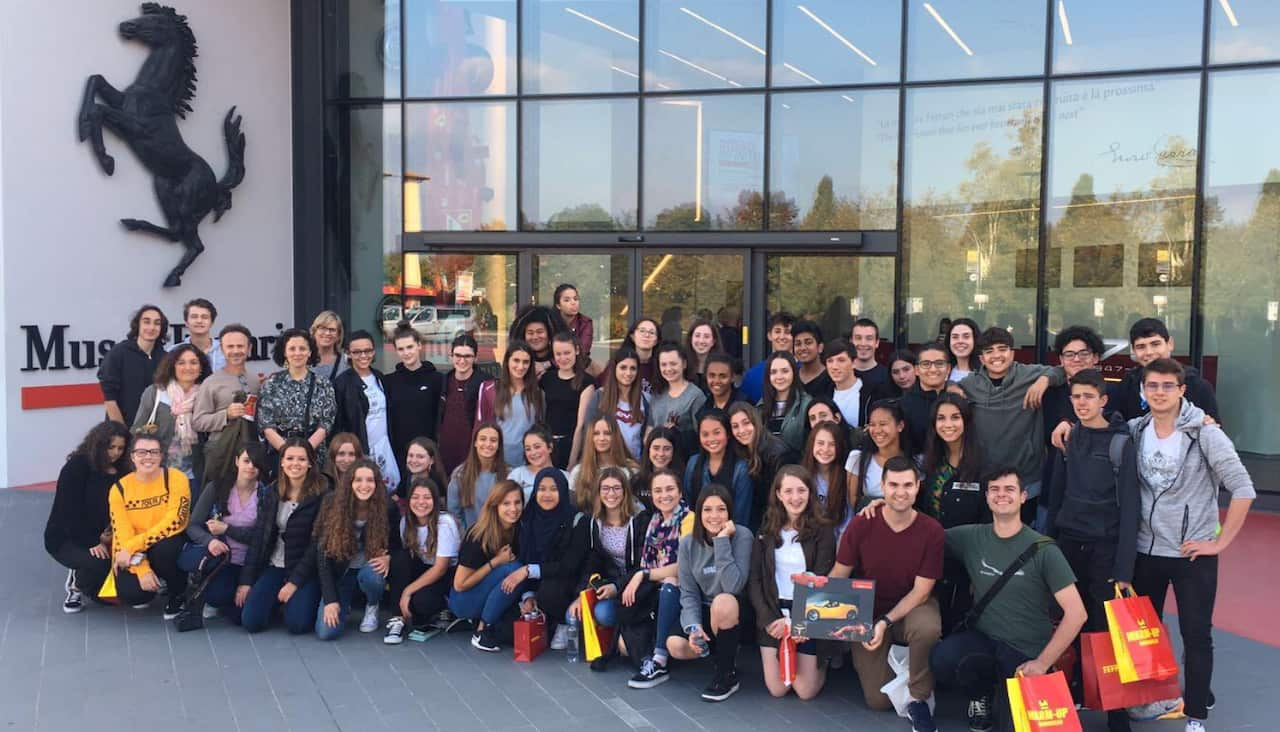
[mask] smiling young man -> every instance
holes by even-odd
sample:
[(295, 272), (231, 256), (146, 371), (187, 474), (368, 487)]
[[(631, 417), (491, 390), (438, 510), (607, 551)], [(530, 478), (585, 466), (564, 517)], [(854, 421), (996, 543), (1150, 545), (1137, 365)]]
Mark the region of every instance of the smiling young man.
[[(1142, 368), (1142, 387), (1151, 412), (1127, 422), (1136, 447), (1141, 505), (1133, 583), (1136, 593), (1148, 596), (1160, 616), (1170, 584), (1178, 604), (1179, 626), (1184, 648), (1186, 732), (1203, 732), (1208, 711), (1213, 664), (1212, 617), (1216, 597), (1219, 555), (1233, 542), (1241, 530), (1256, 493), (1231, 441), (1218, 426), (1204, 424), (1204, 411), (1188, 399), (1184, 367), (1170, 358), (1155, 358)], [(1232, 496), (1225, 518), (1219, 523), (1218, 494), (1220, 485)]]
[[(422, 356), (425, 340), (422, 334), (403, 322), (395, 332), (393, 341), (399, 361), (394, 370), (383, 377), (387, 401), (394, 406), (389, 415), (389, 425), (391, 445), (403, 477), (409, 475), (404, 463), (409, 444), (414, 438), (424, 436), (435, 440), (437, 435), (438, 414), (444, 378), (431, 362), (423, 361)], [(406, 496), (407, 479), (400, 487), (399, 493)]]
[(877, 362), (876, 355), (880, 340), (878, 325), (870, 318), (858, 318), (851, 328), (850, 340), (856, 351), (854, 366), (859, 378), (870, 387), (889, 386), (892, 382), (888, 367)]
[[(929, 662), (939, 684), (958, 687), (967, 693), (969, 730), (978, 732), (994, 729), (996, 714), (1008, 709), (1005, 680), (1016, 675), (1045, 675), (1075, 639), (1087, 616), (1075, 583), (1075, 577), (1058, 546), (1022, 523), (1022, 510), (1028, 496), (1013, 465), (996, 469), (987, 475), (987, 501), (994, 523), (958, 526), (945, 531), (946, 551), (963, 563), (972, 585), (976, 604), (967, 617), (966, 628), (947, 637), (935, 646)], [(1053, 604), (1062, 609), (1062, 621), (1054, 627)], [(1002, 587), (993, 589), (1003, 574), (1008, 576)]]
[(400, 477), (397, 460), (391, 446), (389, 427), (394, 413), (383, 376), (380, 371), (372, 367), (376, 352), (376, 342), (369, 332), (361, 330), (351, 333), (348, 345), (348, 354), (351, 360), (351, 369), (340, 374), (333, 380), (337, 410), (333, 433), (350, 432), (357, 436), (365, 453), (377, 461), (388, 491), (397, 490)]
[(797, 375), (806, 393), (816, 398), (829, 397), (834, 387), (826, 370), (822, 359), (823, 343), (823, 335), (820, 327), (816, 322), (808, 320), (800, 320), (792, 328), (793, 353), (799, 367)]
[(184, 321), (188, 334), (183, 341), (173, 344), (174, 347), (188, 342), (198, 348), (209, 358), (212, 371), (217, 372), (225, 366), (224, 356), (221, 350), (219, 338), (212, 335), (212, 330), (217, 318), (217, 310), (211, 301), (203, 298), (195, 298), (184, 305)]
[[(1131, 357), (1137, 366), (1128, 372), (1122, 381), (1111, 386), (1109, 411), (1117, 411), (1127, 420), (1132, 420), (1149, 412), (1148, 400), (1142, 388), (1143, 368), (1157, 359), (1171, 359), (1175, 349), (1174, 341), (1164, 322), (1156, 318), (1143, 318), (1134, 323), (1129, 334)], [(1185, 379), (1185, 398), (1221, 424), (1221, 417), (1214, 389), (1194, 368), (1184, 367)]]
[(927, 435), (931, 425), (931, 411), (934, 403), (949, 383), (950, 364), (945, 346), (939, 340), (922, 346), (917, 352), (916, 368), (917, 383), (903, 393), (900, 401), (906, 420), (908, 432), (913, 446), (924, 446)]
[(824, 363), (833, 385), (832, 392), (828, 395), (838, 406), (845, 424), (855, 427), (865, 426), (867, 415), (867, 406), (881, 395), (881, 390), (876, 389), (859, 378), (855, 367), (856, 349), (852, 343), (843, 339), (837, 339), (826, 344), (824, 350)]
[(796, 321), (795, 317), (788, 312), (782, 311), (773, 314), (769, 320), (768, 338), (769, 348), (765, 359), (751, 367), (744, 375), (740, 387), (743, 396), (752, 404), (758, 403), (762, 397), (765, 375), (765, 367), (770, 353), (781, 352), (791, 353), (793, 346), (792, 329)]
[(143, 390), (152, 384), (155, 369), (160, 357), (164, 355), (165, 334), (168, 328), (168, 320), (158, 306), (147, 304), (139, 308), (132, 317), (126, 338), (113, 346), (101, 362), (97, 375), (104, 398), (104, 408), (108, 419), (129, 425), (133, 425)]
[(908, 715), (914, 732), (936, 732), (928, 701), (934, 690), (934, 680), (928, 659), (941, 634), (941, 619), (937, 601), (931, 598), (932, 589), (943, 572), (944, 532), (938, 521), (914, 509), (921, 481), (913, 463), (907, 457), (895, 456), (886, 462), (882, 479), (885, 501), (873, 518), (855, 517), (841, 539), (831, 577), (870, 579), (876, 581), (873, 639), (852, 645), (853, 662), (869, 708), (879, 711), (891, 710), (892, 702), (880, 689), (895, 676), (888, 663), (888, 650), (895, 643), (908, 645), (910, 670)]
[(968, 375), (958, 385), (974, 406), (974, 425), (983, 456), (983, 469), (990, 470), (997, 465), (1012, 465), (1017, 469), (1021, 485), (1028, 494), (1024, 522), (1033, 523), (1040, 494), (1045, 449), (1044, 428), (1040, 407), (1043, 394), (1049, 387), (1065, 383), (1063, 368), (1020, 363), (1015, 360), (1013, 337), (1004, 329), (993, 327), (983, 332), (979, 340), (979, 351), (983, 369)]

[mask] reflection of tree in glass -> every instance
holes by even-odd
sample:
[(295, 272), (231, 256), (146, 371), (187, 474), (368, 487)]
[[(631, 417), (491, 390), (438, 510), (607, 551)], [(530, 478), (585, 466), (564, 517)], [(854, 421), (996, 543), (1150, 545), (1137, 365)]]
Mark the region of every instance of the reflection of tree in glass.
[(680, 308), (682, 330), (687, 327), (691, 314), (704, 310), (715, 312), (726, 306), (740, 307), (743, 293), (742, 258), (736, 255), (682, 255), (644, 255), (643, 260), (642, 281), (644, 285), (641, 302), (641, 315), (656, 318), (675, 307)]
[(818, 183), (808, 210), (797, 226), (793, 222), (786, 227), (804, 230), (833, 231), (850, 231), (894, 228), (895, 190), (879, 192), (863, 191), (857, 200), (844, 196), (836, 196), (834, 183), (831, 175), (824, 175)]
[[(736, 230), (762, 230), (764, 195), (757, 191), (743, 191), (738, 194), (738, 202), (726, 217), (730, 228)], [(774, 230), (792, 229), (798, 214), (794, 199), (787, 198), (783, 192), (778, 191), (771, 194), (769, 200), (769, 229)]]
[(568, 231), (606, 231), (635, 229), (634, 215), (626, 216), (620, 219), (613, 216), (600, 205), (593, 203), (586, 203), (565, 208), (549, 217), (543, 228), (547, 230)]

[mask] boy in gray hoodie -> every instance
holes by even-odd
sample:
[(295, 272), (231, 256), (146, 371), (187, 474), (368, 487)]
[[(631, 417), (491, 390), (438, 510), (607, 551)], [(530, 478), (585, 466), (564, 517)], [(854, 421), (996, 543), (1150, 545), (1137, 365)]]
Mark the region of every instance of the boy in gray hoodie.
[[(1151, 412), (1127, 422), (1137, 451), (1141, 510), (1133, 585), (1137, 594), (1149, 596), (1158, 615), (1162, 613), (1168, 586), (1172, 584), (1179, 612), (1179, 624), (1185, 651), (1186, 732), (1204, 732), (1213, 663), (1211, 622), (1217, 588), (1218, 556), (1239, 535), (1256, 492), (1229, 438), (1217, 425), (1204, 425), (1204, 411), (1185, 399), (1186, 371), (1175, 360), (1162, 358), (1143, 367), (1142, 386)], [(1219, 529), (1217, 496), (1220, 485), (1232, 495), (1226, 516)]]

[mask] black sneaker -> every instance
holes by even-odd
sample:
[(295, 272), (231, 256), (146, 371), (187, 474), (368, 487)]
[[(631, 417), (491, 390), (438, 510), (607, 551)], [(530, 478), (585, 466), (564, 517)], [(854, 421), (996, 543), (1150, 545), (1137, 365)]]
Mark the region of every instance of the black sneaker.
[(487, 625), (484, 629), (473, 634), (471, 644), (476, 649), (487, 652), (497, 652), (501, 649), (492, 626)]
[(647, 689), (655, 687), (669, 680), (669, 671), (666, 665), (658, 664), (650, 657), (643, 660), (641, 668), (628, 682), (628, 687), (636, 689)]
[(164, 609), (163, 616), (166, 621), (176, 619), (184, 608), (183, 596), (178, 595), (170, 595), (165, 605)]
[(937, 728), (933, 720), (931, 711), (927, 701), (912, 700), (907, 706), (907, 715), (912, 725), (912, 732), (937, 732)]
[(390, 618), (386, 624), (387, 633), (384, 637), (384, 644), (391, 645), (398, 645), (403, 642), (405, 633), (405, 623), (403, 619), (397, 616)]
[(1213, 710), (1216, 705), (1216, 698), (1212, 690), (1210, 690), (1207, 701), (1206, 706), (1206, 710)]
[(739, 690), (739, 682), (735, 671), (730, 671), (726, 673), (717, 673), (701, 695), (702, 700), (712, 702), (720, 702), (727, 699)]
[(63, 605), (63, 609), (64, 613), (71, 614), (83, 611), (83, 596), (76, 584), (75, 570), (69, 570), (64, 586), (66, 593)]
[(991, 697), (987, 695), (976, 699), (970, 699), (967, 712), (970, 732), (989, 732), (994, 726), (991, 716)]

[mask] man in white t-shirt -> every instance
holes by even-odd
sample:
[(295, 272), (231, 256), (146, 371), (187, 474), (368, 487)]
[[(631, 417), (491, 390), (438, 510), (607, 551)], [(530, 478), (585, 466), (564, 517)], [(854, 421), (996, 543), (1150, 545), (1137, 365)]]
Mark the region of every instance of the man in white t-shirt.
[(827, 372), (834, 386), (832, 398), (840, 410), (845, 423), (852, 426), (862, 426), (865, 421), (864, 409), (866, 401), (864, 394), (864, 383), (858, 376), (854, 366), (856, 351), (853, 345), (844, 339), (838, 339), (825, 345), (823, 357)]

